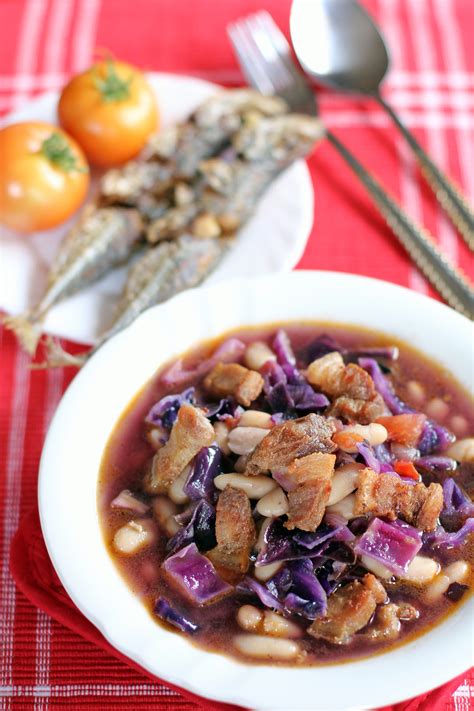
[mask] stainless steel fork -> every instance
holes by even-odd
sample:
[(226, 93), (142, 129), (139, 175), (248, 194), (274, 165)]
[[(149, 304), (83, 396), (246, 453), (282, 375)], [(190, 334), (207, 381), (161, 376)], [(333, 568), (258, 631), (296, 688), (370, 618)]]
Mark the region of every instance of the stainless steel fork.
[[(228, 32), (242, 70), (249, 83), (264, 94), (277, 94), (286, 100), (292, 111), (318, 116), (317, 100), (313, 91), (293, 59), (288, 42), (268, 13), (263, 11), (244, 18), (228, 26)], [(326, 128), (326, 137), (344, 159), (365, 186), (385, 220), (418, 267), (438, 292), (454, 308), (472, 319), (474, 311), (474, 292), (467, 279), (460, 270), (454, 267), (438, 249), (430, 233), (412, 220), (374, 177), (368, 172), (354, 155), (347, 149), (333, 133)]]

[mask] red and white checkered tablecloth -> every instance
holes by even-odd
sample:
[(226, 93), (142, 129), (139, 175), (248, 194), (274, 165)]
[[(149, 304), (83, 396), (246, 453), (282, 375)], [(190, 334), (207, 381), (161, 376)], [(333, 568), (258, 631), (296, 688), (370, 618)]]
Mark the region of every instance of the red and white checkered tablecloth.
[[(35, 507), (37, 470), (44, 434), (58, 401), (74, 374), (64, 370), (30, 371), (28, 358), (19, 350), (11, 334), (0, 329), (0, 709), (171, 709), (178, 711), (199, 707), (175, 692), (148, 679), (36, 609), (15, 587), (9, 568), (9, 547), (23, 514)], [(190, 74), (229, 85), (242, 83), (224, 30), (227, 23), (240, 15), (266, 7), (284, 30), (288, 29), (289, 0), (0, 0), (0, 113), (20, 107), (44, 91), (60, 88), (67, 77), (89, 65), (97, 49), (107, 49), (118, 57), (148, 69)], [(392, 69), (384, 87), (387, 96), (433, 157), (474, 199), (474, 0), (364, 0), (384, 30), (391, 49)], [(337, 270), (375, 276), (432, 294), (421, 274), (413, 267), (345, 165), (328, 144), (321, 146), (309, 162), (315, 190), (315, 225), (299, 267)], [(434, 201), (404, 143), (375, 103), (320, 93), (321, 111), (327, 123), (402, 202), (409, 213), (429, 228), (450, 258), (473, 275), (472, 257)], [(452, 696), (447, 696), (437, 708), (460, 711), (473, 707), (474, 673), (470, 672)], [(410, 704), (410, 709), (433, 709), (432, 702)]]

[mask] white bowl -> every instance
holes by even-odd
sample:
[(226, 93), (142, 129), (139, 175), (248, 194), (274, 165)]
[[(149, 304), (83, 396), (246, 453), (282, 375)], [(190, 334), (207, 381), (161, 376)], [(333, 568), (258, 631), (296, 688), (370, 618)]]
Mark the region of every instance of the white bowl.
[(434, 688), (466, 670), (472, 662), (472, 625), (474, 601), (472, 596), (449, 617), (429, 633), (397, 649), (368, 659), (330, 666), (298, 669), (248, 665), (194, 646), (183, 636), (168, 632), (153, 621), (144, 605), (132, 594), (105, 548), (98, 519), (96, 485), (104, 446), (121, 412), (162, 363), (199, 342), (240, 326), (285, 320), (311, 319), (360, 325), (393, 334), (413, 345), (449, 369), (466, 388), (472, 387), (472, 334), (470, 322), (442, 304), (401, 287), (371, 279), (336, 273), (302, 271), (251, 280), (237, 280), (180, 294), (168, 302), (147, 311), (135, 323), (104, 346), (77, 375), (64, 396), (50, 428), (41, 459), (39, 489), (41, 523), (47, 547), (59, 577), (74, 602), (116, 648), (155, 675), (205, 697), (258, 709), (357, 709), (391, 704)]

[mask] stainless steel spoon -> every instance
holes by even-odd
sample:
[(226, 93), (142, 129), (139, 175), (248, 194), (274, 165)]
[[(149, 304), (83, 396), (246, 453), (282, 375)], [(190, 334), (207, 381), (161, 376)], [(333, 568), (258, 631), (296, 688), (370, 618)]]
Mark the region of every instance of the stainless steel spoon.
[(446, 211), (470, 248), (474, 250), (474, 211), (458, 188), (433, 162), (380, 93), (380, 85), (389, 67), (389, 57), (382, 35), (365, 9), (355, 0), (293, 0), (290, 21), (291, 36), (295, 52), (300, 63), (308, 74), (313, 76), (320, 82), (340, 91), (367, 95), (373, 97), (390, 116), (413, 150), (425, 176), (439, 202)]

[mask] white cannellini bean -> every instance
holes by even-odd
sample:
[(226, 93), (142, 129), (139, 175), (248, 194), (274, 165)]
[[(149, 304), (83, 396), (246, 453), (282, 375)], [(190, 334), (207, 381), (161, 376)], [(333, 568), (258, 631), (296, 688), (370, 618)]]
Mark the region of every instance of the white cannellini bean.
[(407, 382), (407, 389), (408, 395), (413, 404), (418, 406), (422, 405), (426, 397), (424, 388), (422, 384), (417, 381), (411, 381)]
[(184, 487), (188, 478), (190, 471), (191, 467), (187, 466), (183, 471), (172, 483), (169, 488), (168, 493), (169, 498), (176, 504), (181, 505), (188, 502), (189, 498), (184, 491)]
[(256, 341), (247, 346), (244, 356), (244, 363), (249, 369), (258, 370), (269, 360), (276, 360), (276, 356), (266, 343), (260, 341)]
[(465, 417), (461, 415), (455, 415), (450, 419), (449, 424), (451, 429), (457, 436), (462, 437), (467, 432), (468, 428), (468, 423)]
[(449, 406), (442, 398), (437, 397), (431, 399), (426, 405), (424, 409), (427, 415), (432, 418), (438, 421), (444, 421), (448, 415), (450, 410)]
[(436, 576), (431, 584), (427, 588), (425, 592), (425, 600), (428, 602), (433, 602), (440, 598), (448, 589), (452, 583), (461, 583), (467, 576), (469, 572), (469, 566), (467, 562), (461, 560), (451, 564), (444, 569)]
[(245, 472), (247, 464), (248, 457), (246, 455), (243, 455), (239, 456), (235, 463), (234, 467), (236, 472), (241, 473)]
[(241, 628), (249, 632), (256, 632), (263, 620), (263, 611), (251, 605), (244, 605), (239, 608), (237, 615), (237, 622)]
[(163, 430), (160, 428), (150, 428), (146, 433), (146, 438), (149, 443), (153, 448), (156, 452), (164, 446), (163, 437)]
[(127, 555), (133, 555), (146, 546), (151, 544), (155, 537), (155, 532), (151, 520), (132, 520), (117, 530), (114, 536), (113, 543), (115, 549), (120, 553)]
[(327, 507), (326, 510), (329, 513), (335, 513), (339, 514), (348, 520), (356, 517), (356, 514), (354, 512), (355, 502), (355, 498), (356, 498), (354, 494), (350, 494), (335, 504)]
[(430, 558), (422, 556), (416, 555), (409, 565), (406, 572), (402, 577), (403, 580), (414, 584), (424, 585), (432, 580), (440, 572), (440, 566), (438, 562)]
[(277, 486), (277, 487), (261, 498), (256, 505), (257, 510), (262, 516), (269, 517), (278, 517), (288, 512), (289, 508), (288, 500), (281, 487)]
[[(344, 427), (343, 432), (352, 433), (359, 435), (369, 442), (370, 445), (375, 446), (379, 445), (386, 441), (388, 434), (387, 430), (383, 425), (376, 423), (371, 423), (368, 425), (363, 425), (357, 424)], [(340, 449), (348, 453), (355, 453), (358, 451), (356, 445), (352, 446), (340, 446)]]
[(226, 455), (230, 454), (230, 449), (228, 445), (228, 436), (229, 432), (227, 427), (224, 422), (219, 421), (213, 424), (215, 436), (216, 443), (223, 453)]
[(241, 653), (254, 658), (267, 659), (286, 660), (291, 659), (298, 655), (300, 649), (297, 643), (288, 639), (273, 638), (268, 636), (248, 634), (234, 636), (234, 645)]
[(361, 464), (355, 463), (344, 465), (336, 470), (331, 482), (332, 486), (330, 496), (328, 502), (329, 506), (336, 504), (354, 491), (357, 487), (358, 472), (365, 467)]
[(268, 413), (256, 410), (246, 410), (241, 416), (238, 423), (238, 427), (254, 427), (266, 429), (270, 429), (272, 425), (271, 415)]
[(228, 445), (231, 451), (240, 455), (249, 455), (263, 439), (268, 434), (268, 430), (257, 427), (239, 427), (234, 428), (229, 434), (228, 439)]
[(167, 496), (160, 496), (153, 498), (153, 508), (156, 520), (168, 536), (174, 535), (181, 527), (176, 521), (174, 517), (178, 512), (178, 508), (176, 504), (170, 500)]
[(450, 457), (460, 462), (474, 462), (474, 437), (468, 437), (460, 440), (452, 444), (445, 452), (446, 456)]
[(283, 561), (278, 561), (262, 566), (255, 567), (254, 572), (254, 577), (261, 582), (265, 582), (274, 576), (283, 565)]
[(294, 639), (302, 636), (302, 629), (294, 623), (280, 615), (272, 611), (265, 611), (263, 617), (263, 633), (273, 637), (286, 638), (290, 638)]
[(242, 474), (235, 473), (219, 474), (214, 480), (214, 483), (217, 488), (222, 491), (229, 485), (235, 488), (243, 490), (250, 499), (260, 499), (278, 486), (274, 480), (267, 476), (260, 475), (254, 476), (246, 476)]

